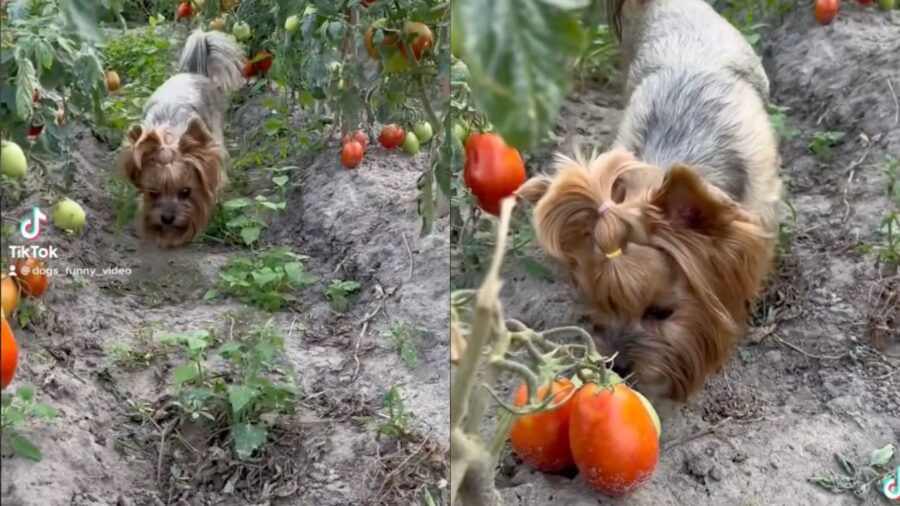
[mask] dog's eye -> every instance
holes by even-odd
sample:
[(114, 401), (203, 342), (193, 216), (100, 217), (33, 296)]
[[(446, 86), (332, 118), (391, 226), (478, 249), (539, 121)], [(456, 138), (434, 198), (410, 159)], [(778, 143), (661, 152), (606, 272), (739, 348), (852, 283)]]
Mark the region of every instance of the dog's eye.
[(648, 320), (663, 321), (669, 318), (673, 314), (674, 310), (667, 308), (656, 306), (651, 306), (646, 309), (644, 313), (643, 318)]
[(150, 199), (155, 200), (159, 197), (159, 193), (155, 191), (148, 191), (148, 197), (149, 195)]
[(178, 196), (181, 199), (186, 199), (190, 197), (190, 188), (184, 188), (179, 191)]

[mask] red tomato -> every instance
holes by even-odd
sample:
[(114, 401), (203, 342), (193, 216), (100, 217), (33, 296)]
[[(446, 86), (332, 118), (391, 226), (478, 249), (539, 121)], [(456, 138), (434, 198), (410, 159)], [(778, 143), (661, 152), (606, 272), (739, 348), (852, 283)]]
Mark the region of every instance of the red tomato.
[(30, 125), (28, 133), (28, 137), (33, 138), (39, 137), (42, 132), (44, 127), (43, 125), (42, 125)]
[(258, 70), (252, 59), (246, 60), (244, 65), (243, 74), (246, 79), (250, 79), (256, 76), (258, 72)]
[[(429, 27), (423, 23), (407, 21), (404, 25), (404, 37), (408, 38), (414, 35), (416, 36), (412, 43), (412, 51), (416, 61), (420, 59), (423, 53), (433, 45), (433, 34)], [(409, 58), (405, 47), (402, 43), (399, 48), (404, 57)]]
[(405, 138), (405, 134), (404, 130), (395, 124), (391, 124), (384, 127), (379, 137), (379, 141), (385, 148), (392, 149), (400, 146)]
[(266, 50), (264, 49), (256, 53), (254, 59), (256, 67), (260, 73), (265, 74), (268, 72), (272, 65), (273, 60), (274, 56)]
[(367, 145), (368, 141), (367, 135), (363, 132), (359, 130), (352, 133), (347, 132), (342, 139), (342, 144), (346, 145), (349, 142), (354, 140), (360, 143), (364, 149)]
[(2, 328), (0, 328), (0, 389), (5, 389), (12, 380), (16, 372), (18, 357), (18, 346), (11, 328), (5, 316), (2, 316)]
[(176, 13), (176, 19), (190, 18), (193, 14), (193, 8), (190, 2), (182, 2), (178, 7)]
[(23, 293), (35, 298), (40, 298), (45, 292), (49, 283), (48, 277), (44, 271), (44, 262), (34, 258), (28, 258), (23, 260), (19, 260), (14, 263), (16, 270), (18, 280)]
[[(550, 389), (553, 395), (552, 410), (522, 416), (517, 419), (510, 433), (510, 442), (517, 455), (527, 464), (541, 471), (551, 473), (560, 472), (574, 467), (574, 460), (570, 449), (569, 434), (570, 414), (573, 404), (570, 400), (561, 405), (572, 392), (575, 387), (568, 379), (563, 378), (553, 382)], [(517, 389), (513, 402), (515, 406), (520, 407), (528, 404), (526, 384), (521, 384)], [(538, 390), (538, 398), (543, 401), (547, 396), (547, 385)]]
[(350, 169), (355, 168), (361, 161), (363, 157), (364, 151), (363, 145), (354, 140), (352, 140), (345, 144), (342, 150), (341, 157), (342, 162), (345, 168)]
[(525, 182), (526, 176), (523, 159), (517, 150), (508, 146), (499, 135), (491, 133), (473, 133), (467, 139), (465, 148), (466, 156), (464, 171), (464, 181), (477, 200), (480, 207), (489, 214), (500, 215), (500, 200), (513, 194)]
[(840, 5), (840, 0), (816, 0), (815, 9), (815, 17), (818, 22), (823, 25), (827, 25), (833, 22), (837, 15)]
[(611, 386), (600, 386), (590, 382), (578, 392), (573, 400), (569, 429), (570, 445), (575, 463), (586, 482), (603, 494), (614, 496), (626, 494), (647, 481), (654, 471), (659, 459), (659, 448), (658, 435), (651, 416), (638, 396), (624, 382)]

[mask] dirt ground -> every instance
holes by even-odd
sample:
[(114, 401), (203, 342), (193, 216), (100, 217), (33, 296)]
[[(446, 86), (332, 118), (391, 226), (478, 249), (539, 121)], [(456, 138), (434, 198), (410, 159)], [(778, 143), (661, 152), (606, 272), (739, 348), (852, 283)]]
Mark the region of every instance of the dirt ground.
[[(285, 161), (300, 168), (293, 173), (286, 208), (263, 235), (264, 246), (290, 246), (295, 253), (308, 256), (307, 267), (320, 281), (297, 292), (298, 301), (274, 315), (248, 309), (233, 300), (202, 301), (230, 255), (248, 250), (205, 242), (167, 253), (140, 248), (131, 228), (115, 233), (115, 209), (108, 182), (114, 175), (113, 149), (84, 130), (76, 140), (74, 198), (86, 207), (88, 226), (78, 235), (61, 234), (51, 227), (39, 241), (60, 247), (56, 268), (128, 267), (131, 275), (52, 278), (41, 319), (16, 333), (21, 349), (16, 383), (37, 384), (39, 399), (59, 409), (60, 418), (51, 422), (29, 422), (22, 431), (44, 451), (39, 464), (20, 458), (2, 459), (2, 501), (5, 506), (308, 505), (378, 505), (418, 503), (426, 486), (437, 499), (445, 492), (449, 375), (447, 334), (449, 249), (446, 220), (438, 220), (432, 235), (420, 239), (416, 204), (416, 179), (426, 167), (427, 155), (411, 157), (372, 145), (358, 171), (343, 170), (335, 140), (324, 153)], [(302, 390), (300, 411), (264, 454), (243, 467), (220, 448), (190, 449), (136, 413), (159, 406), (172, 394), (172, 368), (177, 356), (159, 356), (145, 366), (124, 370), (111, 364), (110, 347), (122, 342), (138, 348), (166, 333), (211, 330), (221, 335), (263, 324), (270, 318), (286, 342), (286, 359), (296, 370)], [(399, 387), (408, 414), (410, 435), (400, 441), (375, 433), (386, 415), (381, 400), (393, 385)], [(386, 332), (392, 325), (405, 323), (423, 328), (416, 369), (407, 368)], [(361, 285), (346, 315), (333, 311), (323, 295), (331, 279), (357, 280)], [(256, 99), (232, 115), (231, 133), (258, 130), (268, 114)], [(19, 218), (35, 203), (48, 210), (54, 199), (40, 191), (13, 206), (4, 203), (3, 215)], [(232, 154), (251, 147), (236, 144), (232, 135)]]
[[(888, 504), (875, 489), (863, 500), (829, 494), (807, 480), (836, 470), (833, 454), (837, 451), (856, 461), (865, 461), (872, 450), (900, 441), (900, 391), (896, 372), (900, 367), (900, 309), (896, 295), (900, 287), (896, 271), (879, 265), (874, 255), (860, 253), (859, 245), (875, 243), (880, 222), (887, 216), (889, 207), (883, 174), (887, 156), (900, 157), (900, 106), (894, 93), (900, 93), (900, 18), (847, 2), (832, 27), (817, 26), (808, 8), (797, 8), (780, 26), (763, 36), (765, 61), (772, 84), (774, 104), (790, 107), (787, 123), (800, 134), (782, 145), (788, 200), (797, 212), (790, 246), (750, 332), (724, 373), (707, 387), (696, 403), (675, 413), (663, 426), (661, 461), (651, 482), (627, 498), (616, 500), (597, 497), (576, 477), (535, 474), (506, 455), (501, 490), (507, 505), (534, 506), (610, 504), (659, 506), (692, 504), (742, 506)], [(572, 303), (568, 284), (537, 279), (512, 261), (506, 270), (503, 299), (507, 317), (519, 318), (534, 328), (551, 328), (585, 320)], [(569, 98), (550, 143), (565, 149), (571, 139), (607, 145), (616, 129), (622, 107), (617, 93), (581, 90)], [(814, 132), (845, 131), (832, 163), (823, 163), (807, 148)], [(542, 153), (527, 163), (535, 171), (547, 158)], [(545, 266), (553, 264), (532, 250)]]

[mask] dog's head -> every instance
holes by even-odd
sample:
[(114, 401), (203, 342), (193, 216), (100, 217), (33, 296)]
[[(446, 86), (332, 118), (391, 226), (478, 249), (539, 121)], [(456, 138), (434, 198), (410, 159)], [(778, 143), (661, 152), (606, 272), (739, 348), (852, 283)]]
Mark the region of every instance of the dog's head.
[(613, 151), (589, 160), (558, 157), (555, 175), (531, 178), (519, 191), (519, 196), (535, 205), (534, 222), (538, 241), (548, 254), (563, 263), (588, 304), (596, 323), (598, 347), (607, 355), (616, 354), (614, 369), (623, 374), (633, 374), (637, 388), (654, 397), (683, 401), (703, 387), (708, 376), (720, 368), (734, 346), (738, 333), (743, 329), (749, 303), (757, 294), (771, 262), (772, 241), (755, 219), (688, 167), (676, 167), (664, 173), (623, 151)]
[(168, 127), (150, 128), (135, 125), (129, 132), (125, 148), (122, 153), (121, 164), (125, 177), (141, 192), (143, 201), (142, 231), (160, 247), (175, 247), (193, 240), (206, 226), (217, 199), (219, 190), (222, 184), (224, 157), (221, 144), (217, 142), (199, 119), (193, 118), (183, 132), (176, 132)]

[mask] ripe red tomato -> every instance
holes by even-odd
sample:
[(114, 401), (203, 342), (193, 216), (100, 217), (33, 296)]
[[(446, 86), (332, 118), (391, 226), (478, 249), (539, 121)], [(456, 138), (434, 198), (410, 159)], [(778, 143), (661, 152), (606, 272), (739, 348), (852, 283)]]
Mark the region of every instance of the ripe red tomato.
[[(407, 21), (404, 25), (403, 33), (406, 38), (416, 35), (412, 43), (412, 51), (416, 60), (420, 59), (423, 53), (433, 45), (433, 34), (429, 27), (423, 23)], [(400, 50), (404, 57), (409, 58), (406, 48), (401, 43)]]
[(246, 79), (250, 79), (256, 76), (258, 72), (257, 66), (254, 64), (253, 60), (247, 59), (244, 65), (243, 74)]
[(354, 140), (352, 140), (345, 144), (342, 150), (341, 157), (342, 162), (345, 168), (350, 169), (355, 168), (361, 161), (363, 157), (364, 151), (363, 145)]
[(193, 8), (190, 2), (182, 2), (178, 7), (176, 13), (176, 19), (190, 18), (193, 14)]
[(28, 258), (23, 260), (17, 260), (14, 264), (21, 290), (25, 294), (35, 298), (40, 298), (45, 292), (49, 283), (49, 279), (44, 270), (44, 262), (35, 258)]
[(266, 50), (264, 49), (256, 53), (254, 57), (256, 67), (260, 73), (265, 74), (268, 72), (271, 67), (273, 62), (274, 56)]
[(18, 346), (11, 328), (5, 316), (0, 319), (2, 322), (2, 328), (0, 328), (0, 389), (5, 389), (12, 380), (16, 372), (18, 357)]
[(492, 133), (473, 133), (467, 139), (465, 148), (466, 156), (464, 171), (464, 181), (477, 200), (480, 207), (489, 214), (500, 215), (500, 200), (513, 194), (525, 182), (526, 176), (523, 159), (517, 150), (506, 145), (505, 141), (499, 135)]
[(823, 25), (827, 25), (833, 22), (837, 15), (840, 5), (840, 0), (816, 0), (815, 9), (815, 17), (818, 22)]
[(399, 41), (396, 34), (384, 32), (380, 46), (381, 47), (377, 47), (374, 40), (375, 30), (381, 28), (385, 28), (387, 24), (387, 19), (379, 19), (372, 23), (365, 33), (364, 40), (367, 52), (372, 59), (379, 59), (382, 55), (381, 53), (389, 54), (389, 49), (397, 45)]
[[(574, 467), (574, 461), (570, 447), (569, 434), (570, 415), (573, 403), (566, 397), (570, 396), (575, 387), (568, 379), (563, 378), (553, 382), (549, 388), (553, 396), (552, 410), (520, 416), (516, 421), (510, 433), (510, 442), (517, 455), (527, 464), (541, 471), (551, 473), (560, 472)], [(521, 384), (517, 389), (513, 402), (516, 407), (526, 406), (528, 394), (526, 384)], [(547, 396), (547, 385), (538, 390), (538, 398), (543, 401)], [(559, 404), (563, 401), (568, 401), (564, 404)]]
[(405, 134), (404, 130), (395, 124), (391, 124), (384, 127), (379, 136), (380, 143), (387, 149), (392, 149), (400, 146), (405, 138)]
[(360, 143), (364, 149), (367, 145), (368, 141), (368, 136), (363, 132), (359, 130), (352, 133), (347, 132), (342, 139), (342, 144), (345, 145), (350, 142), (354, 140)]
[(33, 138), (40, 136), (43, 130), (44, 126), (42, 124), (38, 125), (30, 125), (28, 133), (28, 137)]
[(603, 494), (614, 496), (625, 494), (646, 482), (654, 471), (659, 459), (659, 446), (658, 435), (651, 416), (638, 396), (624, 383), (605, 387), (590, 382), (578, 392), (573, 400), (569, 429), (570, 445), (575, 463), (586, 482)]

